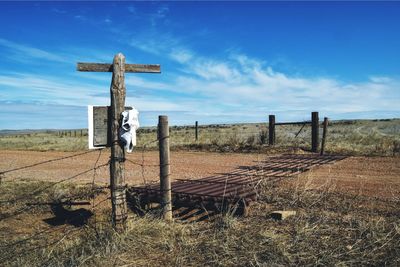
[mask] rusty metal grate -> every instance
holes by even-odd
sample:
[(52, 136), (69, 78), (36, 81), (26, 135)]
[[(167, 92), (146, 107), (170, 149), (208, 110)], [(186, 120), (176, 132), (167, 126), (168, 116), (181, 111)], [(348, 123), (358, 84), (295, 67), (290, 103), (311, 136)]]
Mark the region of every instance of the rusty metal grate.
[[(344, 156), (338, 156), (326, 155), (322, 156), (314, 154), (308, 154), (306, 155), (284, 155), (272, 157), (253, 166), (241, 166), (229, 173), (222, 173), (215, 175), (194, 180), (186, 179), (179, 179), (171, 184), (173, 200), (175, 205), (184, 206), (214, 206), (219, 203), (224, 203), (233, 204), (240, 203), (245, 210), (249, 203), (256, 200), (257, 192), (256, 185), (263, 181), (267, 181), (274, 182), (300, 174), (318, 166), (327, 164), (331, 164), (345, 158)], [(137, 186), (129, 188), (128, 192), (139, 195), (143, 203), (160, 202), (160, 192), (159, 183), (145, 186)]]

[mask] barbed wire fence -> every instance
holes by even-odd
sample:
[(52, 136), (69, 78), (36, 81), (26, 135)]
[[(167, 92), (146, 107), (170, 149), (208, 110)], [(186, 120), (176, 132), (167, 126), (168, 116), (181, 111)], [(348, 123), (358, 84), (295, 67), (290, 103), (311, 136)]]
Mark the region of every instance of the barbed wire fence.
[[(109, 189), (110, 185), (100, 186), (96, 184), (99, 175), (99, 171), (110, 164), (110, 159), (105, 163), (99, 163), (105, 149), (99, 149), (82, 152), (71, 155), (43, 161), (2, 171), (0, 171), (0, 189), (8, 179), (9, 174), (47, 164), (52, 164), (57, 162), (75, 158), (79, 158), (88, 154), (96, 154), (92, 167), (88, 168), (69, 176), (64, 177), (54, 182), (44, 184), (33, 189), (29, 192), (21, 195), (16, 195), (9, 199), (0, 198), (0, 208), (5, 208), (6, 212), (0, 212), (0, 223), (18, 216), (28, 211), (35, 205), (58, 205), (72, 206), (77, 200), (84, 199), (90, 200), (86, 204), (90, 205), (90, 211), (92, 215), (91, 223), (94, 228), (99, 224), (103, 222), (111, 222), (111, 219), (104, 221), (99, 220), (96, 214), (96, 210), (105, 202), (111, 199), (109, 195), (102, 197), (99, 201), (96, 197), (104, 192), (105, 189)], [(13, 238), (4, 238), (0, 245), (0, 249), (12, 252), (26, 244), (38, 244), (29, 247), (33, 252), (44, 248), (53, 246), (57, 244), (67, 236), (79, 231), (79, 227), (71, 229), (70, 224), (66, 223), (61, 227), (50, 226), (43, 229), (32, 232), (27, 232), (13, 233)], [(141, 142), (136, 149), (136, 153), (141, 155), (136, 160), (126, 157), (125, 174), (136, 167), (140, 168), (139, 174), (142, 182), (146, 187), (152, 180), (148, 176), (148, 168), (160, 168), (160, 163), (148, 163), (146, 157), (146, 151), (154, 148), (159, 140), (157, 136), (146, 142)], [(58, 185), (66, 182), (75, 181), (79, 178), (92, 173), (90, 182), (86, 184), (86, 190), (73, 194), (69, 194), (62, 196), (52, 202), (40, 202), (42, 195)], [(0, 262), (5, 262), (16, 258), (26, 252), (25, 249), (16, 253), (3, 253), (0, 257)], [(259, 136), (264, 129), (260, 128), (255, 131), (243, 131), (240, 133), (244, 136), (254, 135)], [(78, 213), (69, 216), (68, 222), (80, 219), (84, 219), (82, 214)], [(54, 239), (48, 237), (53, 233), (58, 233), (59, 236)], [(6, 209), (10, 206), (17, 207), (14, 209)], [(18, 179), (18, 177), (12, 177), (12, 179)], [(257, 160), (261, 160), (261, 155)], [(136, 169), (134, 173), (138, 173)]]
[[(7, 221), (25, 214), (37, 206), (49, 206), (56, 218), (54, 207), (70, 207), (73, 205), (90, 205), (91, 227), (96, 228), (99, 223), (111, 223), (111, 217), (101, 222), (96, 215), (96, 211), (105, 202), (112, 198), (103, 190), (110, 189), (109, 183), (103, 186), (97, 184), (100, 170), (110, 165), (110, 159), (105, 163), (100, 162), (105, 148), (101, 148), (52, 159), (46, 160), (23, 166), (12, 168), (0, 171), (0, 190), (5, 188), (8, 182), (18, 182), (19, 177), (15, 175), (9, 176), (19, 171), (26, 170), (39, 166), (49, 164), (49, 165), (70, 159), (76, 158), (79, 159), (83, 156), (89, 154), (96, 154), (93, 166), (69, 176), (64, 177), (53, 182), (40, 183), (27, 192), (13, 192), (12, 197), (8, 194), (3, 198), (0, 197), (0, 222), (7, 226)], [(17, 232), (12, 230), (11, 236), (8, 236), (0, 242), (0, 249), (4, 252), (0, 257), (0, 262), (6, 262), (17, 258), (30, 250), (32, 252), (56, 245), (60, 242), (67, 236), (82, 229), (81, 227), (71, 228), (70, 222), (78, 220), (85, 220), (84, 215), (80, 213), (75, 214), (70, 213), (62, 227), (53, 226), (49, 226), (44, 229), (33, 231)], [(144, 185), (148, 184), (149, 180), (146, 176), (146, 168), (152, 168), (159, 167), (161, 164), (150, 164), (146, 162), (145, 154), (151, 145), (158, 142), (158, 138), (142, 143), (140, 148), (136, 149), (136, 153), (140, 153), (140, 159), (136, 161), (125, 157), (126, 165), (125, 172), (130, 171), (134, 165), (140, 167), (141, 180)], [(63, 183), (75, 181), (81, 177), (86, 176), (91, 173), (92, 174), (90, 183), (86, 183), (83, 191), (77, 190), (79, 192), (65, 194), (49, 200), (49, 192), (57, 186)], [(53, 233), (57, 233), (59, 237), (55, 238), (51, 237)], [(101, 194), (105, 194), (105, 197), (96, 198)], [(77, 200), (88, 199), (85, 202)], [(29, 250), (23, 247), (28, 246)], [(20, 251), (20, 247), (25, 249)]]
[(150, 145), (158, 142), (159, 140), (158, 138), (154, 140), (152, 140), (141, 145), (141, 149), (139, 149), (139, 150), (141, 154), (141, 160), (140, 162), (134, 161), (130, 159), (126, 158), (125, 160), (129, 163), (136, 166), (140, 166), (141, 170), (141, 176), (143, 184), (146, 185), (148, 184), (145, 173), (145, 168), (148, 167), (160, 167), (160, 164), (146, 164), (145, 161), (145, 153), (148, 149)]
[[(10, 219), (17, 217), (38, 205), (61, 206), (69, 206), (73, 205), (75, 200), (85, 198), (91, 199), (91, 212), (95, 217), (95, 211), (97, 207), (110, 198), (107, 197), (95, 204), (95, 198), (100, 189), (108, 187), (97, 188), (96, 185), (97, 171), (109, 165), (109, 162), (98, 165), (101, 155), (103, 149), (100, 149), (66, 156), (54, 159), (47, 160), (23, 166), (5, 170), (0, 172), (0, 176), (3, 183), (0, 185), (0, 189), (5, 186), (4, 182), (7, 181), (8, 174), (32, 168), (41, 165), (53, 163), (73, 158), (77, 158), (83, 155), (99, 152), (99, 153), (92, 168), (86, 169), (73, 175), (62, 178), (61, 180), (40, 186), (27, 193), (8, 199), (0, 199), (0, 206), (7, 212), (0, 214), (0, 222), (5, 222)], [(33, 252), (44, 248), (54, 246), (67, 236), (73, 232), (77, 232), (80, 228), (71, 228), (69, 224), (65, 223), (62, 227), (49, 226), (42, 230), (34, 231), (30, 233), (13, 231), (11, 235), (4, 239), (1, 243), (0, 248), (3, 252), (0, 257), (0, 261), (4, 263), (10, 260), (16, 259), (20, 256), (25, 253)], [(93, 171), (91, 188), (85, 192), (78, 192), (74, 194), (70, 193), (61, 197), (61, 199), (48, 202), (33, 202), (51, 189), (62, 183), (72, 181)], [(82, 220), (83, 214), (78, 212), (77, 214), (70, 213), (67, 219), (69, 222), (77, 220)], [(57, 232), (62, 234), (61, 238), (57, 238), (54, 240), (48, 237)], [(17, 206), (16, 210), (9, 209), (10, 205)], [(12, 181), (19, 180), (13, 176)], [(78, 204), (87, 204), (80, 201)], [(19, 192), (14, 192), (15, 196)], [(30, 249), (26, 249), (27, 245)]]

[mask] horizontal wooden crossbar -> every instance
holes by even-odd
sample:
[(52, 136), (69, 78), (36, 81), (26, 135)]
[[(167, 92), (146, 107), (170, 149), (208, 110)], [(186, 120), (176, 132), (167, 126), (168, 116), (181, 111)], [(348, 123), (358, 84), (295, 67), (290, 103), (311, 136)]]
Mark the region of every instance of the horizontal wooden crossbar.
[[(112, 72), (113, 70), (113, 64), (103, 63), (83, 63), (79, 62), (78, 64), (77, 62), (77, 69), (78, 71), (89, 72)], [(125, 72), (136, 73), (161, 73), (160, 66), (159, 64), (125, 64)]]

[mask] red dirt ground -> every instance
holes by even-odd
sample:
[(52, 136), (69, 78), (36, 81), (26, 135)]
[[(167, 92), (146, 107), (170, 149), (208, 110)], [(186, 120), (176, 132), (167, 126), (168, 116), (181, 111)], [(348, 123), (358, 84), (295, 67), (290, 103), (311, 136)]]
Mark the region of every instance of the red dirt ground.
[(300, 176), (301, 179), (310, 183), (310, 187), (315, 188), (328, 185), (341, 192), (380, 197), (394, 197), (398, 198), (400, 195), (400, 157), (350, 157), (331, 165), (324, 165), (305, 173)]
[[(321, 166), (301, 175), (300, 180), (308, 182), (310, 188), (315, 188), (328, 183), (336, 190), (347, 192), (377, 196), (397, 197), (400, 193), (400, 157), (350, 157), (331, 165)], [(171, 154), (171, 175), (173, 179), (182, 178), (196, 179), (218, 173), (230, 172), (240, 166), (248, 166), (257, 165), (257, 161), (267, 160), (268, 156), (261, 154), (244, 154), (196, 152), (173, 152)], [(13, 179), (59, 181), (67, 178), (94, 167), (99, 156), (98, 166), (108, 162), (110, 152), (106, 150), (99, 155), (99, 151), (77, 157), (49, 163), (5, 174), (3, 180), (5, 181)], [(138, 152), (127, 155), (127, 159), (140, 164), (144, 161), (145, 167), (126, 162), (126, 184), (140, 184), (144, 181), (158, 181), (158, 151), (149, 152)], [(16, 168), (44, 161), (76, 154), (72, 152), (57, 152), (49, 151), (45, 152), (25, 151), (0, 151), (1, 158), (0, 165), (0, 171)], [(70, 180), (72, 182), (82, 183), (95, 182), (101, 184), (108, 183), (109, 171), (107, 165), (97, 170), (95, 176), (93, 171)]]

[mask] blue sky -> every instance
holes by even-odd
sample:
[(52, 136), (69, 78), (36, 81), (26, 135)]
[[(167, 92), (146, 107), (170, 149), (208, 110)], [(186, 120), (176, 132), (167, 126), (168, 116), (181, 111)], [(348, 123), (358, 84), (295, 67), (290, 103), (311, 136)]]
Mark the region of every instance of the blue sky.
[(279, 121), (310, 119), (310, 111), (320, 111), (320, 117), (327, 116), (333, 119), (360, 118), (385, 118), (400, 117), (400, 30), (400, 2), (126, 2), (0, 2), (0, 89), (0, 129), (87, 128), (87, 105), (108, 105), (111, 73), (85, 73), (76, 71), (76, 62), (111, 62), (115, 53), (122, 52), (130, 63), (161, 64), (162, 74), (126, 74), (127, 104), (139, 109), (141, 125), (156, 125), (158, 114), (170, 115), (171, 124), (193, 124), (197, 119), (200, 123), (265, 122), (268, 114), (276, 114)]

